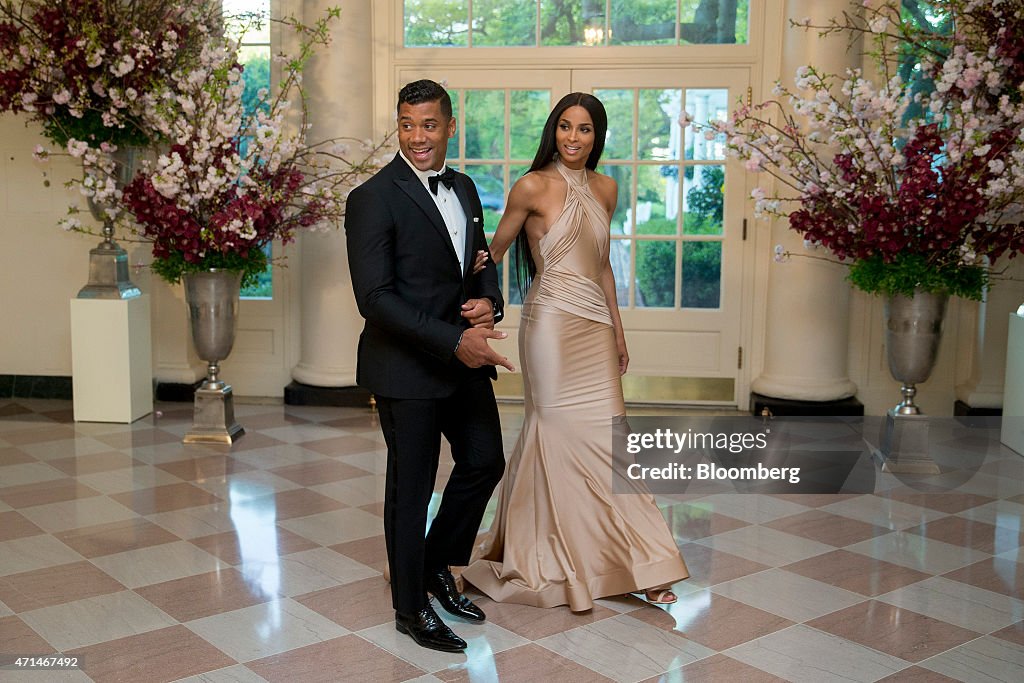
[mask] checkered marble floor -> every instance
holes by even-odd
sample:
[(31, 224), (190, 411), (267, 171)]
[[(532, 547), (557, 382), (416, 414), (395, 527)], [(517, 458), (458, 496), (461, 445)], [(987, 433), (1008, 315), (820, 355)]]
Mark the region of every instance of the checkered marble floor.
[[(168, 404), (133, 425), (74, 423), (69, 402), (0, 399), (0, 654), (72, 654), (83, 658), (82, 670), (37, 672), (1, 670), (0, 681), (212, 681), (769, 681), (1024, 681), (1024, 459), (998, 444), (993, 428), (952, 427), (940, 443), (947, 463), (963, 454), (978, 470), (951, 489), (949, 473), (913, 482), (881, 476), (875, 494), (847, 496), (722, 494), (659, 499), (693, 577), (674, 586), (680, 601), (664, 610), (627, 598), (605, 599), (588, 614), (478, 601), (490, 619), (482, 626), (445, 618), (471, 645), (464, 656), (423, 650), (395, 631), (383, 566), (382, 514), (384, 451), (375, 416), (368, 410), (270, 405), (235, 405), (247, 434), (233, 448), (184, 446), (179, 442), (191, 423), (190, 405)], [(521, 419), (521, 407), (503, 406), (506, 447), (512, 447)]]

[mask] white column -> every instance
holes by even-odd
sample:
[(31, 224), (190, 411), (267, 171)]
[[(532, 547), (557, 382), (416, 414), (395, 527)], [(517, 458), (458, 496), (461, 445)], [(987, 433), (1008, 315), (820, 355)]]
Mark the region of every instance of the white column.
[[(352, 295), (343, 228), (339, 225), (337, 231), (301, 235), (301, 360), (292, 371), (292, 377), (300, 383), (324, 387), (350, 386), (355, 384), (357, 338), (363, 324)], [(310, 141), (342, 136), (361, 138), (372, 137), (372, 0), (312, 0), (304, 3), (305, 21), (309, 23), (324, 15), (328, 7), (341, 5), (341, 20), (332, 24), (333, 41), (329, 48), (320, 50), (307, 66), (303, 79), (309, 99)]]
[[(772, 263), (769, 270), (764, 365), (762, 374), (752, 382), (752, 390), (759, 394), (777, 398), (812, 401), (827, 401), (848, 398), (856, 393), (857, 387), (848, 377), (847, 366), (849, 327), (849, 286), (844, 280), (846, 270), (841, 266), (803, 258), (794, 258), (785, 264)], [(798, 66), (811, 64), (827, 72), (843, 74), (848, 67), (859, 66), (858, 49), (847, 50), (846, 36), (820, 38), (815, 31), (788, 27), (781, 69), (782, 81), (791, 87)], [(799, 21), (806, 17), (820, 25), (850, 9), (848, 0), (786, 0), (787, 18)], [(776, 220), (772, 228), (773, 244), (781, 244), (790, 251), (798, 254), (804, 252), (802, 238), (790, 228), (785, 220)]]
[(1020, 281), (1024, 274), (1024, 264), (1018, 259), (1001, 259), (993, 267), (993, 273), (1014, 277), (1013, 281), (995, 279), (982, 302), (978, 306), (977, 325), (970, 362), (970, 374), (968, 380), (956, 387), (956, 398), (973, 408), (999, 408), (1003, 407), (1009, 316), (1024, 300), (1024, 285)]

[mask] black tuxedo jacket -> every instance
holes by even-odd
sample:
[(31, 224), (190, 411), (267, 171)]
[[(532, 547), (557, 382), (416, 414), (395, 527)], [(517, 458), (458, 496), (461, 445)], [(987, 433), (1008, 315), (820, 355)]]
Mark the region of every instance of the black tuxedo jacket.
[(359, 341), (357, 383), (377, 395), (395, 398), (440, 398), (452, 394), (458, 384), (478, 373), (497, 377), (493, 365), (471, 370), (456, 358), (454, 352), (462, 331), (469, 325), (460, 314), (462, 304), (472, 298), (492, 298), (497, 313), (503, 305), (496, 267), (490, 259), (481, 273), (471, 273), (475, 252), (487, 248), (483, 227), (482, 206), (471, 178), (458, 172), (454, 188), (467, 218), (466, 247), (462, 271), (443, 218), (425, 187), (405, 161), (397, 154), (393, 161), (350, 194), (347, 202), (345, 225), (350, 271), (357, 305), (366, 322)]

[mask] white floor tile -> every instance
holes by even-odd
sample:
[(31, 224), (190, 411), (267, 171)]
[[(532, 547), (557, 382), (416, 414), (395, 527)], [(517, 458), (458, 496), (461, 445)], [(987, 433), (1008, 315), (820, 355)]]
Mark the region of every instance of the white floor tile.
[(711, 590), (715, 593), (799, 623), (857, 604), (865, 600), (864, 596), (780, 569), (774, 568), (714, 586)]
[(185, 541), (179, 541), (95, 558), (91, 561), (105, 572), (129, 588), (135, 588), (187, 577), (227, 568), (226, 564), (194, 545)]
[(757, 526), (749, 526), (733, 530), (697, 541), (697, 543), (753, 561), (770, 566), (781, 566), (836, 550), (833, 546), (796, 536), (769, 528)]
[(1018, 600), (966, 584), (937, 576), (879, 596), (878, 600), (953, 624), (979, 633), (990, 633), (1024, 619), (1024, 600)]
[(921, 662), (920, 666), (956, 679), (976, 683), (1020, 683), (1024, 678), (1024, 646), (989, 636), (986, 636)]
[(232, 658), (243, 663), (293, 649), (328, 640), (348, 634), (348, 630), (290, 599), (284, 598), (257, 605), (188, 622), (186, 626)]
[(796, 625), (726, 650), (723, 654), (795, 683), (869, 683), (906, 668), (909, 662), (803, 625)]
[(30, 611), (19, 615), (21, 619), (59, 651), (65, 651), (175, 625), (177, 621), (132, 591), (123, 591), (104, 595)]

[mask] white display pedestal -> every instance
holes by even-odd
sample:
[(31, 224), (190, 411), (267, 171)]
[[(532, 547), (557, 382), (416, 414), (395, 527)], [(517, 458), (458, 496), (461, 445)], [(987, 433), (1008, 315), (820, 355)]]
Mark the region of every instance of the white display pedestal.
[(1003, 404), (1003, 416), (1001, 432), (1001, 443), (1024, 456), (1024, 316), (1018, 313), (1010, 313)]
[(147, 294), (127, 299), (71, 299), (72, 372), (75, 421), (130, 423), (152, 412), (153, 404), (150, 302)]

